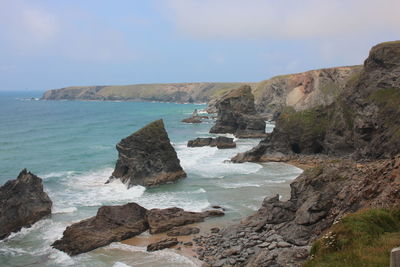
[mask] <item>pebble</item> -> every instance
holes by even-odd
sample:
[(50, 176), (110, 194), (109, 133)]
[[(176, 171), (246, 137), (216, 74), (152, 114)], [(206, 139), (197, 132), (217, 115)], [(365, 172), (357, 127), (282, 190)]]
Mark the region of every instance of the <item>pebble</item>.
[(291, 244), (290, 244), (286, 242), (282, 241), (283, 242), (278, 242), (277, 245), (280, 249), (281, 248), (291, 247)]

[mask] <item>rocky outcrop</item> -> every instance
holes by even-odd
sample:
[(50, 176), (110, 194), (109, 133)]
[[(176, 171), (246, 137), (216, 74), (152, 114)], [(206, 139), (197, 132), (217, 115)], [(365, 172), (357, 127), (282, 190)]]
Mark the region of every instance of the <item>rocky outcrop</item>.
[(187, 123), (202, 123), (202, 120), (200, 118), (196, 117), (188, 117), (190, 118), (186, 118), (182, 120), (182, 122)]
[(210, 129), (210, 133), (231, 133), (237, 135), (249, 136), (253, 135), (258, 137), (261, 135), (265, 135), (265, 121), (261, 117), (257, 116), (254, 104), (254, 97), (251, 91), (251, 86), (245, 85), (226, 94), (217, 102), (218, 116), (215, 125)]
[(182, 83), (160, 84), (140, 84), (120, 86), (94, 86), (72, 87), (50, 90), (47, 91), (43, 94), (42, 99), (47, 100), (79, 100), (128, 101), (154, 101), (167, 102), (190, 103), (202, 103), (207, 102), (211, 99), (230, 90), (240, 87), (244, 83), (208, 83)]
[(182, 227), (175, 227), (168, 231), (167, 234), (169, 236), (184, 236), (188, 235), (197, 234), (201, 231), (200, 230), (198, 227), (184, 226)]
[(149, 244), (147, 247), (147, 251), (151, 252), (154, 251), (161, 250), (163, 249), (172, 247), (178, 244), (179, 243), (177, 239), (178, 238), (167, 238), (154, 243)]
[(47, 194), (43, 190), (42, 180), (40, 178), (24, 169), (20, 173), (16, 180), (10, 180), (0, 187), (0, 239), (4, 239), (13, 232), (17, 232), (23, 227), (28, 227), (43, 218), (51, 214), (52, 202)]
[(215, 147), (215, 145), (218, 149), (235, 148), (236, 144), (233, 140), (233, 138), (231, 138), (219, 136), (220, 137), (214, 138), (211, 137), (207, 138), (197, 138), (193, 140), (189, 140), (187, 146), (190, 147), (199, 147), (208, 146)]
[(214, 210), (202, 212), (192, 212), (184, 211), (183, 209), (174, 207), (175, 208), (161, 209), (152, 209), (147, 212), (147, 218), (149, 225), (150, 229), (150, 233), (154, 234), (164, 232), (176, 227), (203, 221), (206, 217), (215, 216), (220, 216), (225, 214), (222, 211)]
[(389, 42), (380, 44), (372, 48), (361, 71), (349, 79), (345, 87), (335, 103), (329, 106), (314, 108), (297, 112), (293, 109), (287, 108), (278, 118), (273, 132), (255, 148), (234, 158), (235, 162), (248, 161), (262, 161), (280, 153), (285, 154), (315, 154), (322, 153), (337, 156), (350, 155), (355, 158), (387, 158), (400, 153), (400, 48), (400, 42)]
[(323, 231), (339, 220), (346, 214), (365, 208), (380, 207), (386, 208), (400, 205), (400, 155), (390, 160), (380, 160), (372, 162), (355, 162), (351, 160), (336, 160), (328, 161), (324, 164), (307, 170), (291, 184), (291, 198), (287, 201), (280, 201), (278, 196), (265, 199), (260, 209), (254, 214), (243, 220), (240, 224), (231, 226), (214, 235), (200, 237), (195, 239), (196, 243), (200, 247), (197, 251), (198, 257), (214, 266), (220, 266), (229, 264), (243, 266), (298, 266), (307, 258), (311, 242), (317, 238)]
[(129, 203), (121, 206), (104, 206), (100, 208), (95, 216), (72, 225), (66, 228), (61, 239), (54, 242), (52, 246), (71, 255), (75, 255), (93, 250), (100, 247), (105, 246), (113, 242), (121, 241), (135, 236), (147, 230), (148, 228), (148, 224), (146, 218), (146, 209), (135, 203)]
[(119, 179), (130, 187), (134, 185), (152, 186), (172, 182), (187, 176), (182, 168), (176, 153), (169, 139), (162, 120), (158, 120), (151, 123), (129, 136), (121, 140), (116, 147), (119, 153), (119, 157), (117, 161), (115, 169), (110, 179)]

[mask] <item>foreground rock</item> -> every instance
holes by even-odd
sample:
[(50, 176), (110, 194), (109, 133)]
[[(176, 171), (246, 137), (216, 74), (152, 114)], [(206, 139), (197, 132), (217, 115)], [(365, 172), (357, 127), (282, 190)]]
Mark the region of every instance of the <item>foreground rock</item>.
[(176, 153), (169, 139), (162, 120), (158, 120), (151, 123), (129, 136), (121, 140), (116, 147), (119, 153), (118, 161), (110, 179), (120, 179), (130, 187), (134, 185), (151, 186), (172, 182), (182, 178), (186, 177), (186, 173), (183, 171)]
[(147, 218), (150, 229), (150, 233), (154, 234), (158, 233), (165, 232), (175, 227), (204, 221), (205, 217), (216, 216), (221, 216), (225, 214), (222, 211), (214, 210), (202, 212), (192, 212), (184, 211), (183, 209), (174, 207), (175, 208), (161, 209), (152, 209), (147, 212)]
[(24, 169), (20, 173), (17, 179), (13, 180), (10, 180), (0, 187), (0, 239), (3, 239), (10, 235), (10, 233), (19, 231), (23, 227), (28, 227), (46, 216), (51, 215), (52, 202), (47, 194), (43, 190), (42, 180), (40, 178)]
[(147, 247), (147, 251), (151, 251), (150, 252), (172, 247), (178, 244), (179, 243), (177, 239), (178, 238), (168, 238), (148, 245)]
[(130, 203), (120, 206), (104, 206), (98, 209), (96, 216), (71, 225), (64, 231), (62, 239), (55, 241), (52, 246), (71, 255), (75, 255), (93, 250), (100, 247), (108, 245), (112, 242), (121, 241), (135, 236), (147, 230), (148, 228), (148, 224), (146, 218), (146, 209), (135, 203)]
[(168, 231), (167, 234), (169, 236), (185, 236), (194, 234), (198, 234), (200, 231), (201, 230), (197, 227), (185, 226), (181, 227), (175, 227)]
[(280, 201), (278, 196), (265, 199), (260, 209), (253, 215), (245, 219), (239, 224), (224, 229), (217, 234), (195, 238), (195, 241), (200, 248), (197, 252), (200, 258), (214, 266), (230, 265), (249, 266), (299, 266), (307, 258), (312, 241), (346, 214), (365, 208), (382, 207), (386, 208), (400, 205), (400, 155), (392, 159), (369, 162), (355, 162), (351, 160), (336, 160), (328, 161), (324, 164), (307, 170), (291, 184), (291, 198), (287, 201)]
[(231, 148), (235, 148), (236, 144), (233, 140), (233, 138), (231, 138), (219, 136), (220, 137), (214, 138), (209, 137), (207, 138), (197, 138), (193, 140), (189, 140), (187, 146), (190, 147), (199, 147), (208, 146), (215, 147), (215, 146), (220, 149)]
[(224, 95), (217, 103), (216, 106), (218, 110), (218, 116), (215, 125), (211, 128), (210, 133), (231, 133), (237, 136), (252, 137), (265, 137), (265, 121), (261, 117), (257, 116), (254, 104), (254, 98), (249, 85), (245, 85)]

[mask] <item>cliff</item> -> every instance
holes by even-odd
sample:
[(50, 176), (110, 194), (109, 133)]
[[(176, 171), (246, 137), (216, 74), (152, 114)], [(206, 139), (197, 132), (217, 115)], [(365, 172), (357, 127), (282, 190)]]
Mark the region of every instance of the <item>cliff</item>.
[(292, 108), (285, 108), (278, 119), (273, 133), (252, 150), (243, 154), (236, 156), (233, 160), (237, 162), (248, 161), (266, 161), (280, 153), (285, 155), (298, 154), (323, 154), (344, 156), (349, 154), (355, 158), (388, 158), (400, 153), (400, 42), (387, 42), (373, 47), (360, 72), (347, 81), (346, 85), (334, 103), (327, 106), (320, 106), (297, 112)]
[(96, 86), (70, 87), (46, 91), (41, 99), (48, 100), (111, 100), (134, 101), (149, 101), (172, 102), (178, 102), (182, 103), (191, 102), (207, 102), (213, 97), (217, 98), (224, 93), (231, 90), (239, 87), (243, 83), (173, 83), (169, 84), (141, 84), (118, 86)]
[(293, 107), (294, 110), (298, 111), (307, 109), (318, 106), (326, 106), (332, 104), (338, 96), (343, 90), (348, 80), (358, 74), (361, 70), (363, 66), (350, 66), (348, 67), (339, 67), (314, 70), (301, 73), (277, 76), (267, 80), (257, 83), (253, 91), (257, 112), (272, 115), (280, 111), (285, 107)]

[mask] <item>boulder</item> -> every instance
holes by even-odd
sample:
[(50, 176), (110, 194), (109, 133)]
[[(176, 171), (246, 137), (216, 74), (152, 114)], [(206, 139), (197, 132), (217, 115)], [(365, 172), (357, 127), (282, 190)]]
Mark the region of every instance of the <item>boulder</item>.
[(245, 85), (237, 89), (229, 92), (222, 97), (216, 104), (218, 111), (218, 117), (214, 126), (210, 129), (210, 133), (230, 133), (250, 137), (254, 134), (255, 135), (265, 134), (265, 120), (258, 116), (257, 117), (254, 102), (254, 97), (251, 91), (251, 86)]
[(196, 227), (186, 226), (182, 226), (184, 227), (175, 227), (168, 231), (167, 234), (169, 236), (184, 236), (189, 235), (196, 234), (200, 232), (200, 229)]
[(215, 139), (214, 139), (210, 137), (206, 138), (197, 138), (193, 140), (189, 140), (187, 146), (190, 147), (196, 147), (211, 146), (215, 146)]
[(129, 136), (121, 140), (116, 147), (119, 153), (119, 156), (113, 173), (109, 180), (119, 179), (130, 187), (136, 185), (151, 186), (168, 183), (187, 176), (181, 166), (175, 150), (172, 146), (162, 120), (158, 120), (151, 123)]
[(135, 203), (128, 203), (128, 204), (117, 206), (102, 206), (98, 211), (96, 216), (86, 219), (67, 227), (63, 234), (63, 237), (52, 244), (52, 247), (65, 252), (70, 255), (75, 255), (93, 250), (100, 247), (105, 246), (113, 242), (119, 241), (133, 237), (147, 230), (148, 228), (148, 224), (146, 220), (146, 209)]
[(233, 138), (231, 138), (219, 136), (220, 137), (214, 138), (209, 137), (207, 138), (197, 138), (193, 140), (189, 140), (187, 146), (190, 147), (199, 147), (208, 146), (215, 147), (215, 146), (219, 149), (231, 148), (235, 148), (236, 144), (233, 140)]
[(178, 244), (179, 243), (177, 239), (178, 238), (168, 238), (157, 242), (149, 244), (147, 247), (147, 251), (152, 251), (161, 250), (167, 248), (169, 248)]
[(52, 202), (47, 194), (43, 190), (42, 180), (40, 178), (24, 169), (20, 173), (16, 180), (10, 180), (0, 187), (0, 239), (6, 238), (10, 233), (19, 231), (23, 227), (28, 227), (46, 216), (51, 215)]
[(182, 120), (181, 121), (185, 123), (202, 123), (201, 119), (200, 119), (197, 117), (188, 117), (190, 118), (186, 118)]
[(219, 137), (216, 138), (215, 142), (218, 149), (236, 148), (236, 144), (233, 140), (233, 138), (231, 138), (219, 136)]
[(150, 233), (153, 234), (165, 232), (175, 227), (204, 221), (205, 217), (216, 216), (220, 216), (224, 214), (222, 211), (218, 211), (214, 210), (202, 212), (193, 212), (185, 211), (181, 208), (173, 207), (174, 208), (160, 209), (152, 209), (147, 212), (147, 219), (150, 229)]

